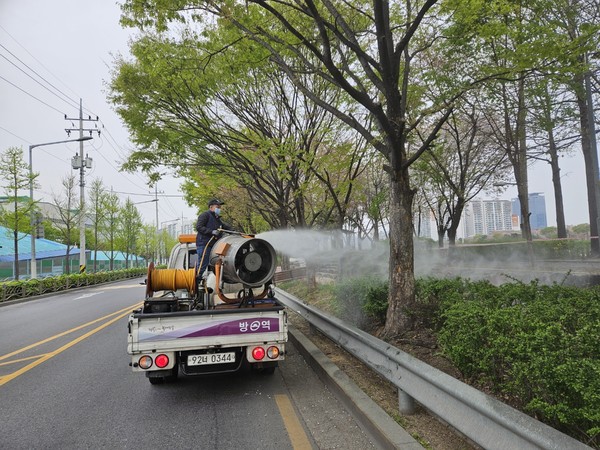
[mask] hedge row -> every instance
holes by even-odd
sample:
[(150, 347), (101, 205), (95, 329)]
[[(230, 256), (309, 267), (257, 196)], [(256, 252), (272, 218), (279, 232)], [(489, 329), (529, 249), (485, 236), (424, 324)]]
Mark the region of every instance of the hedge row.
[[(503, 261), (528, 261), (529, 257), (528, 249), (528, 245), (526, 241), (518, 241), (516, 242), (497, 243), (491, 242), (489, 244), (473, 245), (458, 245), (454, 247), (441, 249), (441, 253), (451, 252), (451, 257), (457, 261), (471, 261), (475, 258), (483, 258), (487, 260), (502, 262)], [(589, 258), (591, 253), (590, 245), (589, 241), (575, 240), (568, 240), (536, 240), (532, 241), (533, 254), (537, 260), (581, 260)]]
[(0, 302), (29, 297), (42, 294), (56, 292), (79, 287), (95, 285), (101, 283), (120, 280), (130, 278), (136, 278), (145, 275), (147, 271), (145, 267), (93, 273), (74, 274), (54, 276), (20, 281), (12, 281), (0, 283)]
[[(409, 311), (418, 318), (421, 326), (430, 328), (436, 333), (443, 352), (473, 385), (487, 387), (500, 396), (508, 398), (514, 406), (544, 422), (596, 448), (600, 448), (600, 288), (578, 288), (555, 285), (546, 286), (533, 282), (529, 284), (513, 283), (496, 286), (484, 281), (474, 282), (458, 278), (449, 280), (439, 279), (417, 279), (417, 311)], [(387, 281), (368, 278), (350, 281), (340, 286), (337, 299), (340, 315), (361, 325), (371, 322), (383, 323), (387, 306)], [(362, 302), (362, 308), (356, 308)]]

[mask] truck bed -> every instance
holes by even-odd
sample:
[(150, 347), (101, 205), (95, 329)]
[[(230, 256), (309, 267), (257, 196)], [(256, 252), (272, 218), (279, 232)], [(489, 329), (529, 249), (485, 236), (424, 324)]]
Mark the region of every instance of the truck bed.
[(130, 315), (129, 326), (128, 354), (151, 351), (182, 351), (205, 348), (215, 348), (256, 344), (271, 342), (285, 342), (287, 338), (287, 324), (285, 308), (276, 302), (253, 307), (231, 307), (207, 310), (180, 311), (152, 313), (144, 313), (140, 310)]

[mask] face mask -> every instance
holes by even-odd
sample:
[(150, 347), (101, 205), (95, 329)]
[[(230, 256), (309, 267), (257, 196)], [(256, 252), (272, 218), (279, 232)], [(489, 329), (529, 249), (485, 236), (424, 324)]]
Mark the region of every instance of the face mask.
[(221, 211), (220, 208), (216, 207), (214, 211), (216, 215), (219, 215)]

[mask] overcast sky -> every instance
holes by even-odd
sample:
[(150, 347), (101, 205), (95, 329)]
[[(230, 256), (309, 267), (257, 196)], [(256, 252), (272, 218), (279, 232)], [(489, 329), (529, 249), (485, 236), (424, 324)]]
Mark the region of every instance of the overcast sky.
[[(79, 114), (79, 98), (83, 100), (84, 116), (100, 117), (98, 122), (84, 122), (84, 128), (99, 126), (102, 134), (93, 133), (94, 139), (84, 143), (84, 151), (93, 161), (92, 169), (85, 170), (86, 189), (94, 178), (101, 178), (106, 188), (117, 192), (123, 203), (128, 196), (135, 203), (151, 200), (154, 192), (143, 175), (119, 172), (120, 165), (132, 148), (127, 131), (106, 99), (106, 86), (113, 63), (113, 55), (128, 53), (128, 41), (132, 30), (122, 29), (119, 24), (120, 7), (112, 0), (54, 0), (50, 1), (16, 0), (0, 0), (0, 152), (14, 146), (22, 148), (27, 163), (29, 145), (78, 138), (78, 132), (67, 135), (64, 128), (79, 128), (78, 121), (65, 120), (64, 116), (77, 118)], [(74, 172), (79, 187), (79, 171), (72, 170), (71, 159), (79, 150), (78, 142), (33, 148), (33, 169), (40, 174), (38, 180), (40, 186), (34, 193), (35, 200), (51, 201), (53, 192), (59, 195), (62, 191), (61, 180)], [(159, 224), (179, 218), (194, 219), (198, 208), (188, 207), (181, 195), (180, 180), (170, 177), (158, 184), (158, 206)], [(156, 225), (156, 202), (136, 204), (146, 223)]]
[[(65, 120), (63, 116), (78, 117), (79, 98), (83, 99), (84, 115), (100, 116), (101, 137), (94, 134), (94, 140), (85, 142), (85, 151), (93, 160), (93, 168), (85, 172), (86, 187), (93, 178), (101, 178), (106, 187), (118, 193), (123, 202), (129, 196), (134, 203), (152, 200), (151, 190), (141, 174), (120, 173), (118, 168), (132, 148), (127, 131), (107, 101), (105, 88), (113, 62), (113, 55), (128, 53), (127, 43), (133, 31), (119, 26), (120, 7), (111, 0), (0, 0), (0, 152), (12, 146), (22, 147), (27, 162), (29, 145), (74, 138), (76, 134), (66, 135), (65, 128), (78, 128), (78, 122)], [(41, 174), (38, 179), (41, 186), (33, 195), (37, 199), (51, 201), (52, 192), (61, 193), (61, 179), (73, 172), (70, 159), (78, 152), (79, 143), (33, 148), (33, 169)], [(562, 157), (562, 174), (566, 221), (570, 225), (589, 222), (583, 160), (578, 150), (574, 157)], [(170, 177), (158, 183), (159, 197), (158, 207), (160, 224), (183, 217), (186, 221), (196, 216), (199, 208), (186, 206), (179, 189), (180, 180)], [(530, 169), (530, 191), (545, 193), (549, 226), (556, 226), (556, 221), (550, 170), (546, 163), (538, 163)], [(146, 223), (156, 224), (155, 203), (143, 203), (137, 205)], [(508, 200), (516, 196), (516, 189), (511, 187), (499, 197)], [(84, 127), (94, 127), (95, 122), (85, 122)]]

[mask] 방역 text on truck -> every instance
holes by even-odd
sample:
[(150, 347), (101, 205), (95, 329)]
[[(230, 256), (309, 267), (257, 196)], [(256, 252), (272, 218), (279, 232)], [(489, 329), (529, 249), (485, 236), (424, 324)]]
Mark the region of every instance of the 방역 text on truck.
[(287, 315), (285, 309), (274, 296), (271, 287), (276, 265), (276, 255), (272, 246), (266, 241), (250, 235), (228, 232), (212, 246), (208, 270), (202, 275), (196, 273), (196, 256), (195, 235), (180, 235), (178, 244), (172, 249), (167, 268), (158, 270), (151, 262), (148, 269), (144, 305), (129, 316), (127, 352), (131, 355), (131, 365), (134, 372), (143, 372), (153, 385), (175, 380), (179, 374), (192, 375), (232, 372), (249, 365), (251, 369), (272, 374), (279, 362), (285, 358), (285, 346), (288, 335)]

